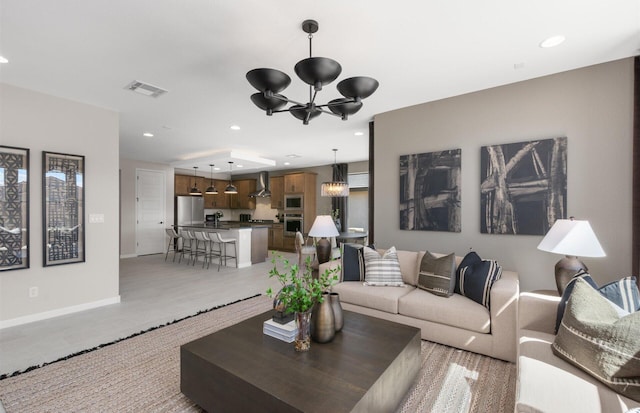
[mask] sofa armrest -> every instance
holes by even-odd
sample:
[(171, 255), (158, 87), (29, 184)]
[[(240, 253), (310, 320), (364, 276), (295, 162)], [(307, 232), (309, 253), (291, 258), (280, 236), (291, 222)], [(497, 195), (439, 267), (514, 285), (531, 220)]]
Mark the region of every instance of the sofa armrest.
[(329, 261), (319, 265), (319, 273), (321, 274), (328, 270), (338, 269), (335, 273), (335, 275), (337, 275), (339, 280), (341, 280), (341, 275), (342, 271), (341, 264), (341, 260), (339, 259), (333, 259)]
[(494, 354), (504, 359), (515, 362), (516, 358), (517, 337), (518, 304), (519, 294), (519, 277), (517, 272), (509, 271), (503, 271), (501, 278), (492, 285), (490, 297), (491, 334), (494, 335)]
[(531, 292), (524, 292), (520, 295), (519, 306), (519, 311), (518, 330), (527, 329), (550, 334), (554, 334), (557, 309), (560, 299), (556, 291), (548, 290), (539, 290)]

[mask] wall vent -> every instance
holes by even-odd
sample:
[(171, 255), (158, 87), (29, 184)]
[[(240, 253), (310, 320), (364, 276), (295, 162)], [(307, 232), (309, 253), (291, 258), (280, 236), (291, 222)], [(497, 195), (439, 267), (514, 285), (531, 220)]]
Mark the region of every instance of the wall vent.
[(146, 83), (136, 80), (133, 81), (124, 88), (134, 92), (142, 94), (146, 96), (152, 97), (156, 98), (168, 92), (168, 91), (159, 87)]

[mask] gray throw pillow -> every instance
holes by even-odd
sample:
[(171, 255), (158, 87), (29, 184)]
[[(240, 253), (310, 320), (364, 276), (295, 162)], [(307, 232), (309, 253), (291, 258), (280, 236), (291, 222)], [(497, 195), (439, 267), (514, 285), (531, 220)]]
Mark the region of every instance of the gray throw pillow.
[(552, 350), (554, 354), (581, 369), (615, 391), (640, 403), (640, 321), (640, 312), (636, 312), (620, 317), (608, 300), (582, 279), (577, 279), (566, 307), (558, 333), (552, 345)]
[(418, 288), (422, 289), (439, 296), (448, 297), (452, 295), (454, 291), (456, 280), (455, 252), (451, 254), (437, 258), (427, 250), (422, 260), (418, 276)]
[(365, 266), (365, 285), (374, 286), (395, 286), (404, 287), (404, 284), (396, 250), (394, 246), (390, 248), (381, 256), (376, 250), (364, 246), (363, 250)]

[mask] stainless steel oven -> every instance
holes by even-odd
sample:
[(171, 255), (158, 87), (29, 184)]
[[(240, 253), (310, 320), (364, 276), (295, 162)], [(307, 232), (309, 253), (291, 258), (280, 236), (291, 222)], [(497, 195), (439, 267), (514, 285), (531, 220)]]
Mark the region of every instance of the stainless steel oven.
[(301, 194), (286, 194), (284, 198), (285, 202), (285, 206), (284, 209), (287, 210), (302, 210), (303, 208), (303, 195)]
[(303, 232), (304, 228), (303, 214), (299, 213), (284, 213), (284, 235), (295, 235), (297, 231)]

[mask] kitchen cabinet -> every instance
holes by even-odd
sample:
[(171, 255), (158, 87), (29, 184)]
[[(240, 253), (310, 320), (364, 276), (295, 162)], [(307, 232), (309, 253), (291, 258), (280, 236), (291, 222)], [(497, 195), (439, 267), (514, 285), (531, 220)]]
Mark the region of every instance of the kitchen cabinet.
[(269, 230), (269, 234), (268, 239), (269, 249), (276, 250), (282, 250), (283, 248), (284, 228), (284, 224), (280, 223), (274, 223)]
[(295, 252), (295, 236), (284, 236), (283, 239), (283, 246), (282, 248), (284, 251)]
[(284, 176), (284, 193), (300, 193), (305, 191), (305, 175), (310, 175), (303, 173), (295, 173), (293, 174), (288, 174)]
[(195, 183), (198, 189), (203, 193), (205, 188), (204, 178), (199, 176), (196, 177), (187, 175), (175, 175), (174, 180), (174, 195), (189, 195), (190, 190)]
[(284, 176), (279, 176), (270, 178), (271, 204), (271, 209), (284, 209)]
[[(206, 209), (226, 209), (230, 208), (229, 195), (224, 194), (224, 189), (227, 185), (229, 181), (217, 180), (213, 180), (213, 184), (218, 192), (218, 194), (204, 194), (204, 201)], [(211, 182), (209, 179), (205, 179), (204, 185), (206, 186), (203, 190), (211, 184)]]
[(256, 179), (247, 179), (245, 180), (236, 180), (232, 182), (236, 187), (239, 193), (237, 194), (230, 195), (230, 208), (235, 209), (255, 209), (256, 205), (255, 198), (250, 198), (248, 195), (256, 191)]

